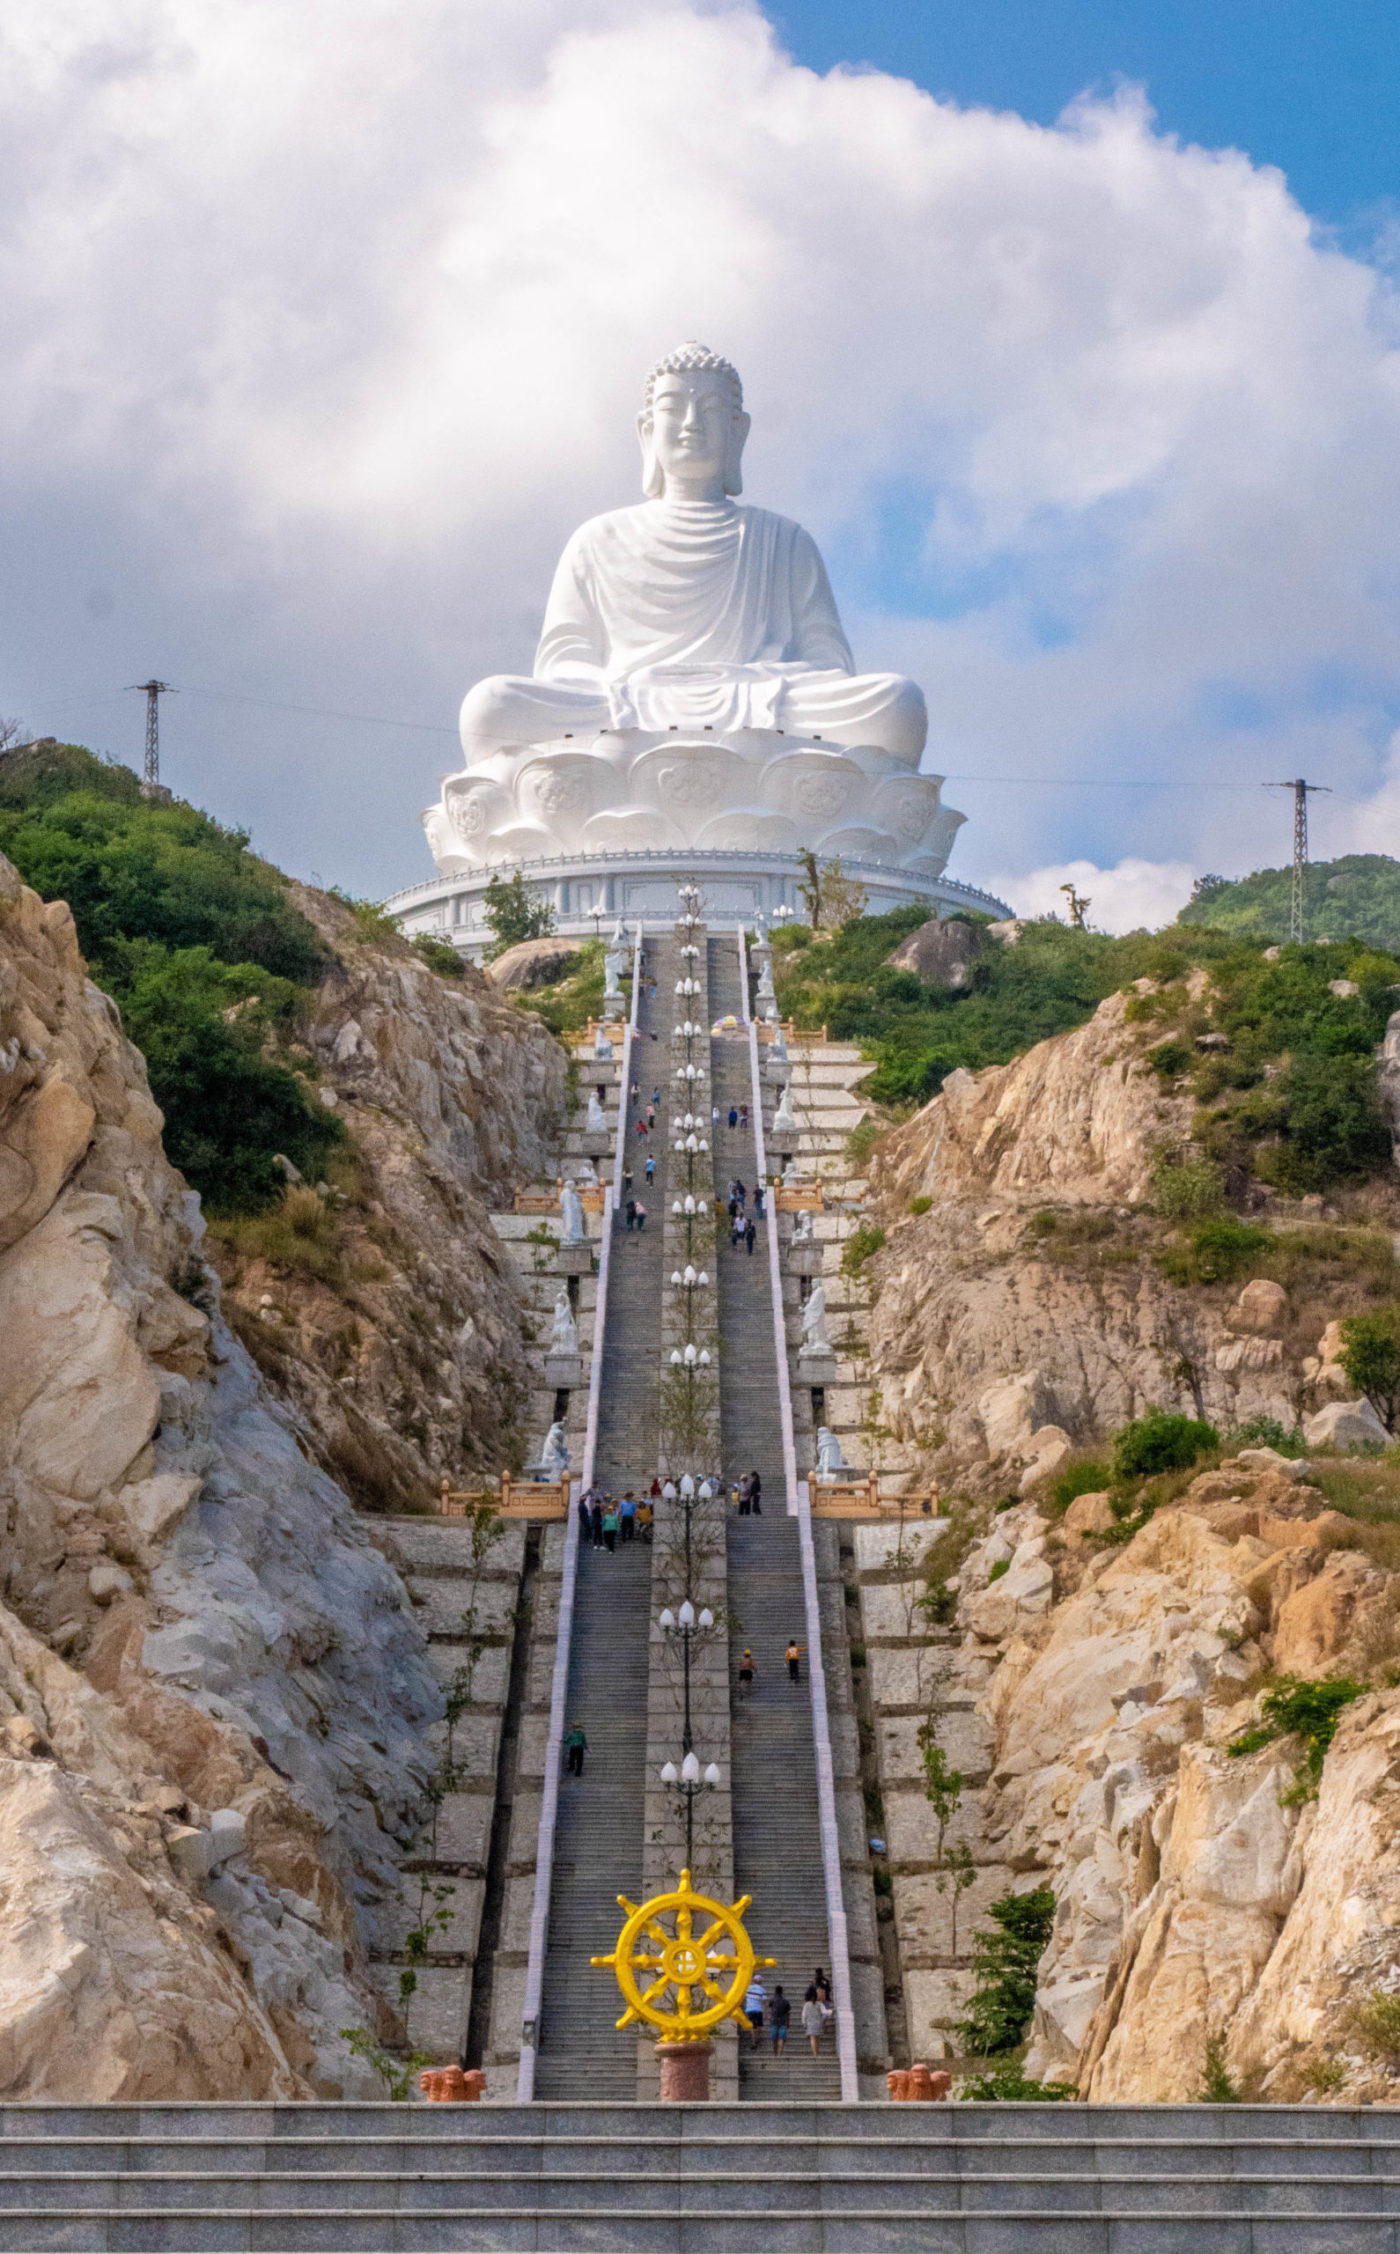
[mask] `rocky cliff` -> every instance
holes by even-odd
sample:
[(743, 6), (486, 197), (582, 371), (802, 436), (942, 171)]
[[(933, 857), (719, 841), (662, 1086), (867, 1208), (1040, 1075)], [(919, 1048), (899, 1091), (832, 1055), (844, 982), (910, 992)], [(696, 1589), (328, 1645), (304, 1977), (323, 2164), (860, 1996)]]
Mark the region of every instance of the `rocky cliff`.
[(1008, 1066), (951, 1074), (938, 1098), (878, 1144), (869, 1165), (876, 1211), (890, 1239), (873, 1266), (878, 1288), (870, 1323), (872, 1367), (885, 1424), (900, 1440), (923, 1448), (934, 1478), (989, 1496), (1034, 1487), (1075, 1448), (1087, 1448), (1151, 1404), (1185, 1408), (1227, 1430), (1263, 1415), (1289, 1427), (1347, 1390), (1335, 1365), (1336, 1321), (1377, 1291), (1395, 1290), (1393, 1239), (1400, 1203), (1392, 1181), (1374, 1181), (1324, 1210), (1319, 1196), (1294, 1202), (1259, 1192), (1276, 1239), (1257, 1264), (1281, 1269), (1286, 1281), (1259, 1277), (1243, 1293), (1228, 1260), (1196, 1257), (1152, 1204), (1159, 1154), (1182, 1147), (1191, 1129), (1191, 1099), (1170, 1091), (1144, 1061), (1154, 1032), (1125, 1018), (1127, 997), (1112, 995), (1081, 1029), (1042, 1043)]
[[(1113, 996), (1088, 1024), (992, 1071), (953, 1074), (940, 1097), (875, 1148), (870, 1172), (887, 1241), (871, 1260), (870, 1361), (885, 1430), (935, 1478), (948, 1516), (910, 1538), (860, 1530), (861, 1595), (903, 1984), (913, 2053), (956, 2049), (971, 1987), (970, 1936), (998, 1893), (1050, 1884), (1057, 1908), (1041, 1971), (1027, 2071), (1069, 2077), (1092, 2099), (1183, 2100), (1202, 2095), (1208, 2065), (1263, 2097), (1395, 2097), (1400, 2045), (1387, 2033), (1386, 2000), (1400, 1992), (1400, 1841), (1394, 1807), (1400, 1637), (1399, 1483), (1389, 1465), (1289, 1462), (1266, 1448), (1225, 1455), (1218, 1467), (1135, 1499), (1086, 1492), (1065, 1510), (1051, 1499), (1053, 1473), (1153, 1404), (1207, 1416), (1225, 1432), (1260, 1414), (1325, 1435), (1348, 1388), (1336, 1362), (1338, 1317), (1396, 1290), (1394, 1184), (1382, 1177), (1323, 1204), (1272, 1199), (1249, 1229), (1224, 1215), (1215, 1270), (1199, 1233), (1155, 1211), (1161, 1155), (1189, 1133), (1190, 1111), (1143, 1062), (1145, 1040)], [(1270, 1721), (1270, 1687), (1336, 1683), (1349, 1686), (1330, 1750)], [(956, 1812), (929, 1803), (925, 1753), (932, 1744), (960, 1774)], [(957, 1855), (968, 1856), (961, 1944)]]
[(420, 1501), (440, 1483), (522, 1461), (527, 1373), (516, 1298), (506, 1284), (486, 1208), (545, 1171), (562, 1122), (568, 1073), (564, 1051), (536, 1018), (515, 1008), (471, 965), (444, 979), (403, 941), (326, 894), (293, 885), (291, 899), (313, 924), (326, 952), (323, 969), (291, 1056), (318, 1073), (320, 1099), (346, 1125), (350, 1151), (318, 1213), (306, 1195), (266, 1221), (212, 1227), (209, 1250), (223, 1282), (225, 1310), (273, 1389), (300, 1412), (317, 1459), (361, 1505), (383, 1508)]
[(0, 2089), (10, 2098), (373, 2094), (337, 2030), (385, 2024), (364, 1970), (377, 1908), (393, 1892), (441, 1699), (403, 1586), (325, 1465), (345, 1455), (367, 1480), (408, 1487), (509, 1445), (500, 1394), (521, 1351), (480, 1199), (511, 1175), (535, 1172), (564, 1074), (558, 1047), (474, 980), (443, 982), (393, 939), (355, 941), (348, 909), (304, 894), (331, 955), (305, 1040), (322, 1067), (323, 1098), (351, 1122), (354, 1173), (328, 1225), (308, 1229), (322, 1269), (223, 1237), (237, 1331), (259, 1347), (256, 1362), (224, 1318), (197, 1202), (165, 1159), (142, 1060), (123, 1036), (115, 1007), (87, 980), (67, 908), (40, 902), (0, 860), (0, 1494), (5, 1504), (0, 1619)]

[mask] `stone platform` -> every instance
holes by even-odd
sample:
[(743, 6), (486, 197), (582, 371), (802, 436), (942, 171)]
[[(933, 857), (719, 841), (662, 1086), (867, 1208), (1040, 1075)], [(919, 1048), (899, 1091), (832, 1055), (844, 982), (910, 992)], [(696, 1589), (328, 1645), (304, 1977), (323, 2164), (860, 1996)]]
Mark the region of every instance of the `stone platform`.
[(918, 2249), (920, 2254), (1212, 2254), (1396, 2254), (1400, 2244), (1400, 2111), (1381, 2108), (1019, 2105), (620, 2105), (576, 2102), (523, 2106), (138, 2104), (88, 2107), (6, 2106), (0, 2114), (0, 2249), (88, 2254), (159, 2248), (174, 2254), (286, 2254), (306, 2248), (360, 2254), (459, 2249), (658, 2254), (845, 2254)]

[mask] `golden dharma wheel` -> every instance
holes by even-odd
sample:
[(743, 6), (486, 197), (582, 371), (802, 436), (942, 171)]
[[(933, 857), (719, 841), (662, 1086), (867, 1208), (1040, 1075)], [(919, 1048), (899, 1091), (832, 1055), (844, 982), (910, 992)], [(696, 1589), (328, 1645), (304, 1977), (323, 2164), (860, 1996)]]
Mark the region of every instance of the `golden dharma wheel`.
[(616, 1899), (628, 1915), (612, 1955), (591, 1958), (592, 1966), (613, 1968), (627, 2008), (616, 2023), (620, 2030), (641, 2019), (672, 2041), (701, 2041), (726, 2018), (744, 2019), (744, 1999), (756, 1964), (771, 1965), (777, 1960), (756, 1957), (742, 1920), (752, 1898), (745, 1895), (730, 1907), (693, 1891), (690, 1870), (682, 1870), (677, 1890), (656, 1896), (639, 1907), (621, 1895)]

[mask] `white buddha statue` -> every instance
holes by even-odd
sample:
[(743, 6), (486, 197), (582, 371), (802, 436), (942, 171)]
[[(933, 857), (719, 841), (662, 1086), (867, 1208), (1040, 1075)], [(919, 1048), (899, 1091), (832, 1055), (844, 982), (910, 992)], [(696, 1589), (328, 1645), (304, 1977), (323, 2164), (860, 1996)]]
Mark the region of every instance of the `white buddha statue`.
[(468, 693), (461, 711), (461, 736), (469, 762), (515, 746), (605, 731), (686, 729), (779, 731), (840, 744), (879, 746), (914, 768), (927, 736), (924, 696), (914, 683), (894, 674), (857, 675), (820, 554), (801, 526), (772, 512), (738, 504), (741, 457), (750, 426), (737, 371), (707, 348), (690, 342), (651, 371), (638, 421), (645, 502), (591, 519), (570, 539), (555, 573), (532, 677), (487, 678)]
[(928, 723), (921, 689), (897, 673), (857, 674), (820, 554), (809, 533), (786, 517), (740, 502), (740, 461), (750, 426), (736, 369), (705, 347), (691, 342), (652, 369), (637, 420), (645, 499), (587, 521), (568, 542), (554, 577), (532, 674), (491, 676), (470, 690), (460, 712), (466, 771), (444, 781), (442, 802), (424, 817), (434, 854), (445, 872), (578, 852), (687, 847), (792, 852), (808, 847), (940, 873), (960, 817), (939, 805), (939, 778), (918, 773)]

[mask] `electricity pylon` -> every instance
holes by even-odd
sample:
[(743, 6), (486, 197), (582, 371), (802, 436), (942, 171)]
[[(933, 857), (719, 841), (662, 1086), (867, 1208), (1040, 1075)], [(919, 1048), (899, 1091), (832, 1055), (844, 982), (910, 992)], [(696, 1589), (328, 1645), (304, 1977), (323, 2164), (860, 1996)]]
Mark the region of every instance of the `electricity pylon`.
[(1307, 798), (1310, 793), (1324, 792), (1330, 794), (1330, 787), (1314, 785), (1300, 778), (1264, 787), (1292, 790), (1294, 797), (1294, 839), (1289, 936), (1290, 942), (1301, 944), (1304, 938), (1305, 912), (1305, 881), (1308, 862), (1308, 831)]

